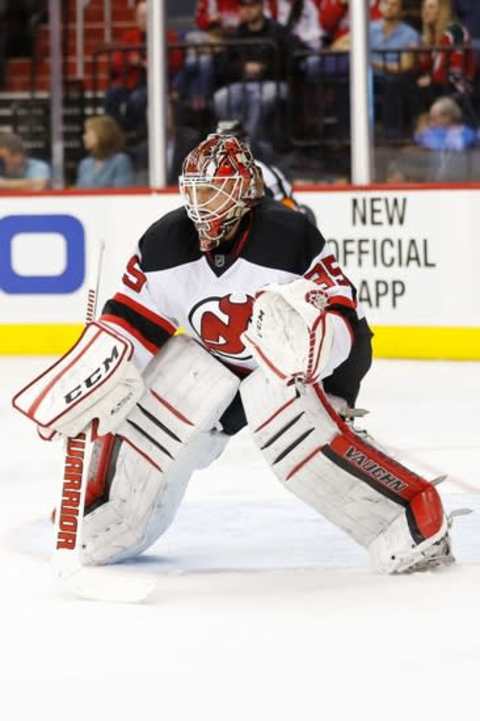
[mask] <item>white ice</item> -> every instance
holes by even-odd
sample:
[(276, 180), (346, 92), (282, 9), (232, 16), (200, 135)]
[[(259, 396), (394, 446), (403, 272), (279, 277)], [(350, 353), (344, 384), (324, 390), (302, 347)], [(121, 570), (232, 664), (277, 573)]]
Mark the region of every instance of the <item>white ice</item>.
[(62, 462), (60, 446), (37, 441), (33, 427), (9, 407), (11, 394), (49, 363), (49, 359), (0, 358), (1, 395), (0, 514), (0, 719), (7, 721), (59, 720), (154, 721), (253, 721), (373, 719), (443, 720), (479, 718), (480, 638), (480, 363), (376, 361), (358, 401), (372, 411), (365, 422), (370, 432), (398, 449), (430, 478), (448, 472), (449, 480), (439, 487), (448, 510), (468, 506), (477, 512), (457, 520), (453, 532), (458, 565), (443, 571), (399, 577), (380, 577), (370, 573), (365, 552), (279, 486), (244, 432), (232, 441), (224, 456), (207, 470), (195, 475), (175, 524), (141, 561), (128, 565), (128, 573), (150, 572), (158, 577), (158, 587), (146, 603), (134, 605), (77, 601), (53, 581), (48, 564), (53, 535), (47, 518), (55, 502)]

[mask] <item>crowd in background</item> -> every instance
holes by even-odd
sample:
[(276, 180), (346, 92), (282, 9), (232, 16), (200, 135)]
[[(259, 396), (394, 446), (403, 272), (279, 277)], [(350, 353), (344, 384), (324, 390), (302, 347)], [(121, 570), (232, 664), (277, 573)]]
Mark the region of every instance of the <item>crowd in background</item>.
[(35, 36), (35, 30), (39, 22), (46, 20), (47, 14), (48, 0), (0, 0), (0, 90), (4, 88), (5, 80), (6, 60), (11, 57), (32, 55)]
[[(330, 138), (338, 158), (338, 143), (348, 144), (350, 113), (348, 84), (350, 33), (348, 0), (197, 0), (190, 29), (168, 31), (168, 73), (167, 174), (169, 183), (175, 184), (183, 156), (220, 121), (241, 120), (256, 156), (265, 161), (291, 159), (293, 146), (307, 145), (305, 152), (297, 151), (295, 176), (302, 178), (302, 165), (308, 165), (309, 147), (319, 147)], [(374, 92), (374, 112), (377, 143), (385, 142), (383, 181), (418, 180), (412, 167), (424, 151), (462, 153), (478, 145), (477, 73), (476, 52), (480, 47), (480, 0), (370, 0), (370, 54)], [(145, 182), (148, 177), (146, 29), (147, 2), (141, 0), (134, 6), (135, 27), (124, 34), (119, 47), (110, 53), (110, 83), (105, 93), (101, 115), (87, 119), (83, 138), (86, 156), (78, 166), (77, 187), (120, 187)], [(19, 188), (19, 166), (8, 165), (6, 154), (21, 152), (12, 139), (0, 137), (1, 185)], [(44, 12), (44, 3), (16, 0), (15, 7), (30, 5), (36, 14)], [(348, 180), (348, 171), (324, 175), (324, 180)], [(12, 13), (14, 4), (0, 0), (0, 13)], [(34, 174), (28, 181), (36, 188), (40, 179)], [(5, 37), (0, 36), (0, 50), (5, 57)], [(34, 173), (24, 158), (24, 174)], [(391, 147), (396, 145), (393, 163)]]

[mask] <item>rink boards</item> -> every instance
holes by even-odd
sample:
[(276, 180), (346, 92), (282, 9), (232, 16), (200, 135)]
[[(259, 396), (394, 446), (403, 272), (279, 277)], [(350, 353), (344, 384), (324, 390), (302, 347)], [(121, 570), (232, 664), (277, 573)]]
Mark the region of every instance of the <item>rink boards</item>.
[[(319, 227), (346, 274), (357, 287), (360, 300), (375, 331), (375, 352), (377, 357), (416, 358), (480, 359), (480, 297), (477, 291), (480, 247), (475, 231), (480, 225), (480, 187), (455, 187), (402, 189), (356, 188), (304, 189), (296, 195), (315, 212)], [(100, 296), (100, 304), (114, 291), (122, 273), (123, 266), (146, 228), (159, 217), (180, 204), (178, 193), (141, 191), (81, 194), (70, 192), (29, 196), (3, 196), (0, 200), (0, 352), (10, 354), (57, 354), (68, 348), (78, 335), (84, 315), (86, 291), (100, 241), (105, 240), (106, 250)]]

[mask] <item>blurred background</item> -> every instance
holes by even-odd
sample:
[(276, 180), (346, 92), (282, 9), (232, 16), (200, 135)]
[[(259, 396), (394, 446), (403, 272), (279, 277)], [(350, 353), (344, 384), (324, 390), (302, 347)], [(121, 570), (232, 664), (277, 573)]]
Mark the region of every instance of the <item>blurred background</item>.
[[(359, 110), (350, 103), (351, 58), (350, 3), (346, 0), (167, 0), (162, 8), (163, 26), (152, 28), (165, 43), (166, 185), (175, 186), (184, 155), (221, 120), (240, 120), (258, 158), (281, 169), (289, 180), (301, 184), (338, 184), (351, 182), (351, 117)], [(0, 0), (0, 190), (44, 190), (50, 187), (103, 188), (149, 185), (147, 2), (131, 0)], [(478, 71), (480, 48), (480, 2), (474, 0), (365, 0), (369, 46), (367, 75), (370, 93), (366, 99), (371, 127), (372, 157), (371, 180), (377, 183), (463, 182), (480, 180), (479, 143), (480, 88)]]

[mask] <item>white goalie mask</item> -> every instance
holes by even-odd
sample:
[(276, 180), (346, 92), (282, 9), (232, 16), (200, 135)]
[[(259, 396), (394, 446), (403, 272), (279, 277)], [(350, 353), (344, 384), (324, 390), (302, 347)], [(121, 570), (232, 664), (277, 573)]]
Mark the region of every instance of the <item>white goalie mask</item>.
[(215, 134), (211, 134), (186, 157), (179, 181), (179, 186), (189, 218), (193, 221), (199, 235), (200, 249), (205, 253), (218, 246), (231, 226), (252, 208), (264, 195), (264, 186), (261, 172), (256, 164), (248, 146), (233, 136)]

